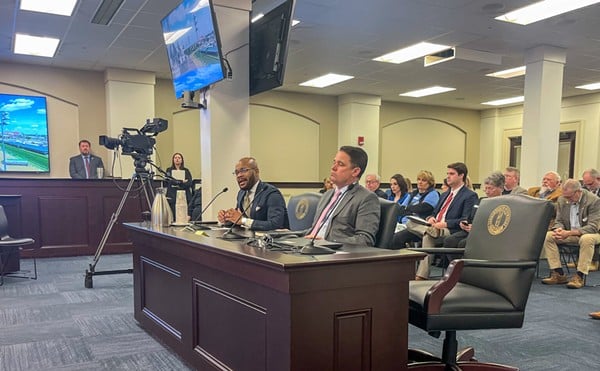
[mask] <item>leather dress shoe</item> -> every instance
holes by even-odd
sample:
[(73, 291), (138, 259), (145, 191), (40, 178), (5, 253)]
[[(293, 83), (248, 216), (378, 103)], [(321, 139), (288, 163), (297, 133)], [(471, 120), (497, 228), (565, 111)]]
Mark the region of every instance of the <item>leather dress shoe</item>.
[(589, 316), (593, 319), (600, 319), (600, 311), (596, 312), (589, 313)]

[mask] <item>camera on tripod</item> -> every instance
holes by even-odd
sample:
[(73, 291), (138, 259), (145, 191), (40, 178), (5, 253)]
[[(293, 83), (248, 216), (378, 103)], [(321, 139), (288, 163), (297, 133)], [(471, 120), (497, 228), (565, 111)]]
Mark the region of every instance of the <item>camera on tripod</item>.
[(160, 118), (155, 118), (151, 120), (147, 118), (146, 123), (141, 129), (127, 128), (123, 128), (121, 135), (117, 138), (112, 138), (105, 135), (99, 136), (99, 144), (111, 150), (114, 150), (120, 147), (123, 155), (130, 155), (135, 158), (134, 154), (143, 155), (139, 157), (147, 157), (153, 153), (153, 148), (156, 142), (154, 137), (168, 128), (168, 121)]

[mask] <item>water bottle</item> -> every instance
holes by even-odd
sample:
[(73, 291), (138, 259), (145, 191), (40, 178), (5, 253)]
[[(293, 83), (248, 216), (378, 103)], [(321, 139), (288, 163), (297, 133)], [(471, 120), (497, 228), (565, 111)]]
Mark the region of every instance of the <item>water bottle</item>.
[(153, 229), (156, 228), (168, 227), (173, 221), (173, 216), (166, 195), (166, 188), (162, 187), (156, 189), (156, 194), (152, 205), (151, 216), (151, 225)]

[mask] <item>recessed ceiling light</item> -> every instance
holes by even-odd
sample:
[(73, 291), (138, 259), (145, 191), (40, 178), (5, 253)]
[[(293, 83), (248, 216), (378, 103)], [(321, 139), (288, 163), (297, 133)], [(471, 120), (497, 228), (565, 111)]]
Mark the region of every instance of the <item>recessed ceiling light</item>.
[(399, 64), (408, 61), (445, 50), (453, 47), (450, 46), (425, 42), (421, 42), (402, 49), (397, 50), (373, 59), (373, 60), (383, 62)]
[(20, 9), (30, 11), (53, 14), (67, 16), (71, 16), (78, 0), (20, 0)]
[(594, 83), (583, 85), (577, 86), (575, 87), (579, 89), (592, 90), (596, 90), (600, 89), (600, 82), (596, 83)]
[(399, 93), (400, 96), (417, 97), (415, 98), (422, 97), (456, 90), (455, 88), (449, 87), (435, 86), (434, 86), (426, 88), (412, 91), (400, 94)]
[(481, 104), (485, 105), (489, 105), (496, 106), (505, 105), (515, 103), (519, 103), (524, 101), (524, 96), (517, 96), (519, 97), (515, 97), (497, 100), (485, 102), (481, 103)]
[(354, 78), (354, 76), (336, 74), (334, 73), (330, 73), (325, 75), (309, 80), (299, 84), (301, 86), (306, 86), (313, 87), (322, 88), (342, 82)]
[(22, 54), (46, 57), (53, 57), (60, 41), (59, 39), (47, 37), (40, 37), (21, 34), (17, 33), (15, 35), (14, 54)]
[(600, 2), (600, 0), (543, 0), (499, 16), (495, 18), (497, 20), (524, 25), (526, 25), (561, 14), (565, 13), (594, 4)]
[(485, 75), (487, 76), (499, 78), (510, 78), (524, 75), (526, 72), (526, 66), (519, 66), (521, 67), (517, 67), (505, 70), (487, 74)]

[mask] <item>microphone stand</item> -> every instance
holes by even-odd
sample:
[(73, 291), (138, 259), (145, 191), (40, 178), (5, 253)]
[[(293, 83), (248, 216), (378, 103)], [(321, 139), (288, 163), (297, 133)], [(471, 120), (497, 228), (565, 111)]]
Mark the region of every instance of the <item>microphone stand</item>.
[[(306, 245), (300, 249), (300, 254), (309, 255), (319, 255), (334, 254), (335, 250), (328, 248), (328, 247), (315, 245), (315, 241), (317, 236), (320, 232), (323, 227), (326, 223), (335, 209), (341, 201), (344, 195), (342, 193), (331, 208), (325, 216), (322, 222), (311, 240), (309, 244)], [(351, 188), (347, 189), (350, 190)]]
[(240, 215), (235, 221), (232, 225), (221, 237), (223, 239), (228, 240), (243, 239), (248, 238), (244, 236), (236, 233), (232, 231), (233, 229), (241, 219), (246, 211), (248, 210), (252, 210), (255, 201), (260, 193), (260, 191), (255, 194), (255, 195), (252, 201), (246, 210), (242, 210), (241, 214)]
[(211, 229), (207, 227), (195, 225), (194, 223), (200, 219), (204, 213), (213, 202), (222, 194), (228, 191), (228, 187), (225, 187), (225, 188), (215, 195), (207, 205), (202, 209), (200, 213), (195, 219), (190, 221), (190, 225), (187, 226), (183, 229), (195, 231), (198, 230), (206, 230)]

